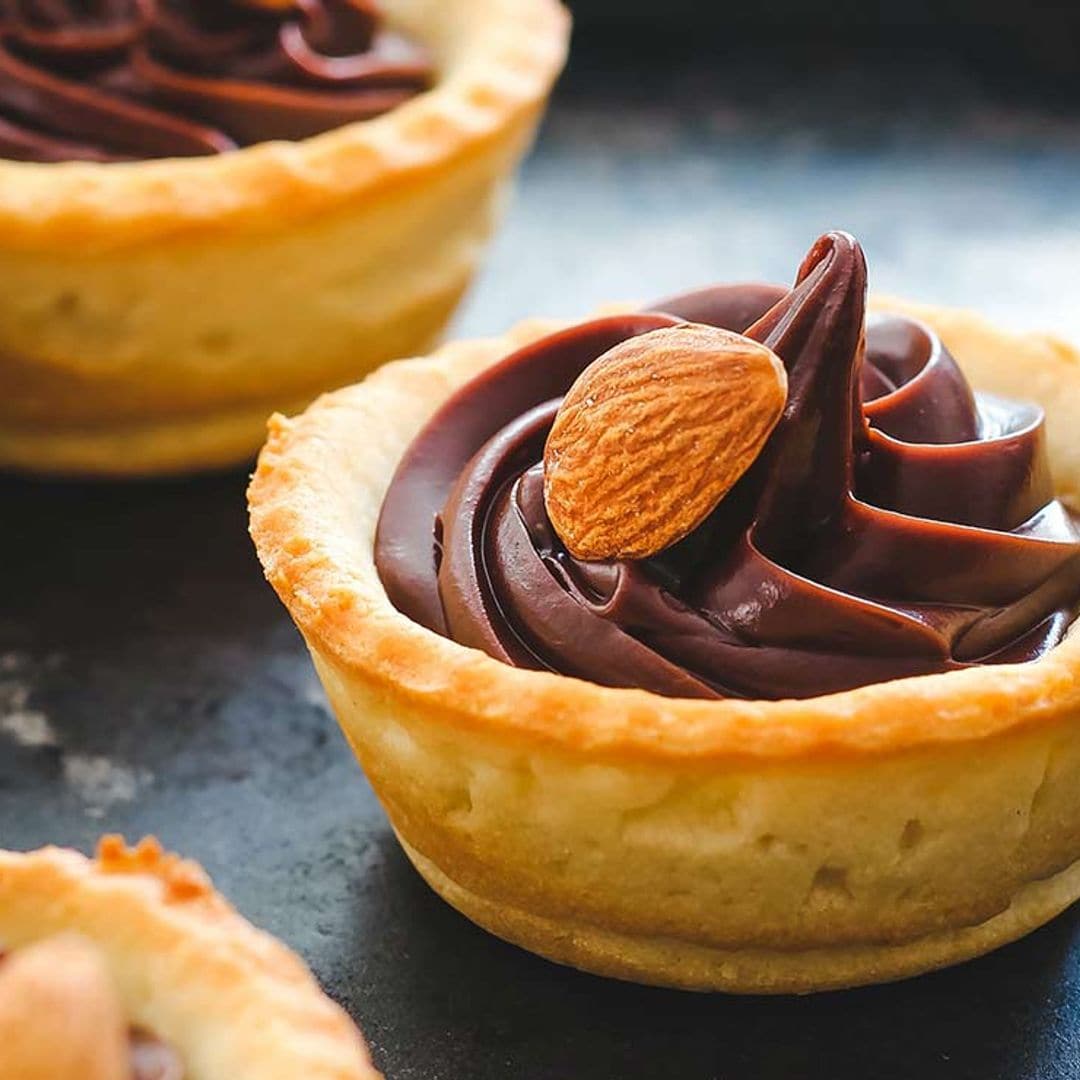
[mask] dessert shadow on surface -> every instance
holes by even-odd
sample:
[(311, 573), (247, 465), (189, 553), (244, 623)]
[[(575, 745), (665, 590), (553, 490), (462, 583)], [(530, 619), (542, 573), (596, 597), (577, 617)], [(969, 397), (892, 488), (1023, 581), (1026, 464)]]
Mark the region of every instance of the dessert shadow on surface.
[[(391, 1001), (380, 1000), (388, 988), (364, 987), (353, 973), (364, 970), (362, 956), (345, 954), (340, 964), (346, 997), (372, 1002), (362, 1007), (376, 1056), (391, 1076), (654, 1077), (894, 1077), (1070, 1077), (1078, 1042), (1069, 1029), (1080, 939), (1080, 912), (1071, 910), (1022, 941), (983, 958), (943, 972), (876, 987), (800, 997), (742, 997), (663, 990), (603, 979), (552, 964), (504, 943), (470, 924), (431, 894), (402, 853), (388, 844), (382, 907), (356, 905), (357, 942), (371, 941), (392, 919), (405, 936)], [(393, 1052), (384, 1040), (406, 1015), (417, 1040), (407, 1052)], [(388, 1016), (387, 1029), (375, 1020), (378, 1012)]]

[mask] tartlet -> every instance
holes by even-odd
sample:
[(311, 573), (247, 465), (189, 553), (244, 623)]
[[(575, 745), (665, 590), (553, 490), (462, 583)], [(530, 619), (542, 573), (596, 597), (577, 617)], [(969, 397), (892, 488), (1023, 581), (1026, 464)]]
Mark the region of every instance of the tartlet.
[[(376, 532), (387, 489), (415, 436), (453, 393), (500, 360), (557, 328), (534, 321), (499, 339), (453, 343), (429, 357), (394, 363), (357, 385), (326, 396), (296, 420), (275, 417), (250, 490), (252, 532), (265, 572), (301, 630), (339, 720), (412, 862), (438, 893), (478, 924), (543, 956), (600, 974), (683, 988), (765, 993), (817, 991), (900, 978), (974, 957), (1036, 928), (1080, 897), (1080, 636), (1073, 629), (1039, 659), (894, 679), (801, 700), (693, 700), (516, 667), (433, 632), (394, 608), (375, 564)], [(873, 308), (914, 317), (938, 333), (976, 389), (1036, 401), (1046, 410), (1048, 448), (1058, 500), (1080, 506), (1080, 353), (1049, 336), (1008, 334), (970, 313), (879, 298)]]
[(379, 1080), (360, 1035), (345, 1013), (324, 995), (302, 962), (275, 939), (251, 926), (223, 900), (197, 865), (168, 854), (149, 838), (130, 849), (117, 837), (104, 838), (94, 861), (70, 850), (47, 848), (31, 853), (0, 852), (0, 1027), (5, 1037), (2, 1074), (26, 1080), (64, 1077), (99, 1080), (130, 1076), (135, 1080), (268, 1080), (303, 1077), (331, 1080)]
[(548, 92), (564, 61), (569, 20), (556, 0), (385, 0), (386, 21), (428, 50), (435, 68), (433, 87), (379, 116), (294, 142), (270, 141), (219, 155), (114, 163), (0, 161), (0, 263), (6, 284), (0, 307), (0, 466), (69, 474), (154, 474), (223, 466), (254, 454), (273, 408), (301, 408), (321, 390), (364, 374), (387, 359), (425, 349), (435, 342), (466, 287), (495, 220), (510, 175), (530, 142)]

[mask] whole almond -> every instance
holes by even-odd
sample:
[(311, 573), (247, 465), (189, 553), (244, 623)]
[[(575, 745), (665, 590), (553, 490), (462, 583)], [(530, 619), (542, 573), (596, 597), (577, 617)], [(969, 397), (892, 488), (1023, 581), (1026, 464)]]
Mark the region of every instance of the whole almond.
[(544, 453), (544, 495), (553, 528), (573, 556), (588, 560), (649, 558), (676, 542), (701, 524), (757, 458), (784, 410), (787, 392), (786, 370), (771, 349), (738, 334), (705, 325), (683, 324), (632, 337), (603, 354), (582, 373), (565, 396), (548, 437)]

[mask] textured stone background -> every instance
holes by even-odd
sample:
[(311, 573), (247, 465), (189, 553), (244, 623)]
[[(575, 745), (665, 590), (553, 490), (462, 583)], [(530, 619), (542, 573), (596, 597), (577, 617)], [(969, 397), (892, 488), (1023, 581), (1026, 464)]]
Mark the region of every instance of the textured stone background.
[[(657, 1080), (912, 1080), (1062, 1080), (1076, 1076), (1080, 1054), (1080, 914), (1069, 913), (1025, 941), (960, 969), (896, 986), (807, 999), (743, 1000), (685, 995), (610, 983), (557, 968), (488, 937), (437, 901), (407, 865), (324, 703), (298, 636), (262, 579), (246, 538), (240, 473), (184, 483), (84, 487), (0, 480), (0, 843), (19, 848), (54, 841), (88, 848), (103, 829), (158, 833), (166, 843), (201, 860), (244, 912), (303, 952), (330, 991), (356, 1014), (390, 1080)], [(864, 50), (858, 57), (792, 48), (748, 55), (730, 47), (696, 60), (678, 43), (658, 53), (639, 44), (584, 49), (567, 77), (485, 272), (458, 322), (461, 332), (488, 334), (528, 314), (577, 315), (606, 299), (654, 296), (715, 278), (790, 278), (806, 246), (825, 227), (848, 227), (865, 241), (875, 286), (923, 298), (977, 306), (1015, 325), (1047, 327), (1080, 338), (1080, 122), (1066, 98), (1015, 75), (1005, 90), (987, 91), (984, 72), (935, 51)]]

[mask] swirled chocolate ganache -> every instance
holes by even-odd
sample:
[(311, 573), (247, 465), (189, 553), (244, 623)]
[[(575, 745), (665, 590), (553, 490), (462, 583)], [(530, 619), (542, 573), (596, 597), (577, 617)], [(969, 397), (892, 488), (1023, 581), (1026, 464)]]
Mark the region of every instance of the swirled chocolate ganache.
[[(756, 284), (712, 287), (657, 303), (647, 312), (598, 319), (550, 336), (504, 359), (456, 392), (422, 430), (403, 458), (383, 505), (376, 545), (377, 567), (392, 603), (413, 621), (510, 664), (559, 672), (611, 686), (638, 687), (674, 697), (807, 697), (906, 676), (945, 672), (973, 665), (1035, 661), (1064, 637), (1080, 603), (1080, 531), (1052, 488), (1040, 407), (973, 392), (942, 340), (927, 326), (903, 316), (866, 317), (866, 265), (860, 246), (845, 233), (830, 233), (814, 243), (791, 289)], [(590, 365), (626, 341), (689, 323), (731, 330), (772, 351), (786, 369), (787, 401), (761, 452), (714, 509), (685, 537), (646, 558), (575, 558), (554, 527), (545, 502), (544, 447), (567, 391)]]
[(39, 162), (124, 160), (213, 154), (273, 139), (301, 139), (389, 111), (431, 84), (432, 68), (425, 49), (382, 26), (375, 0), (5, 0), (0, 8), (0, 157)]

